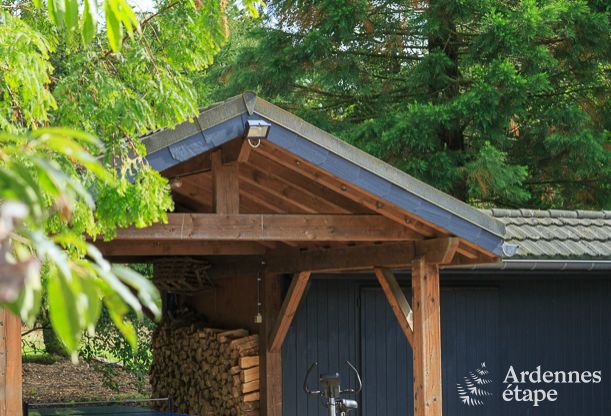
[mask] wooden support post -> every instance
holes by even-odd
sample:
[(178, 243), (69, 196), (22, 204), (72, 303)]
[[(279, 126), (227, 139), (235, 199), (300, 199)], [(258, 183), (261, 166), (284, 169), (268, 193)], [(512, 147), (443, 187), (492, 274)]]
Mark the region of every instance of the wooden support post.
[(239, 175), (237, 163), (223, 164), (221, 149), (211, 153), (211, 158), (213, 182), (213, 206), (216, 213), (221, 214), (239, 214)]
[(22, 416), (22, 372), (21, 349), (21, 321), (19, 317), (4, 309), (0, 309), (0, 416)]
[(311, 272), (299, 272), (293, 279), (287, 294), (284, 300), (279, 314), (277, 318), (276, 323), (270, 337), (269, 348), (271, 352), (281, 352), (283, 343), (297, 310), (310, 278)]
[(413, 349), (414, 342), (413, 341), (413, 313), (411, 308), (393, 273), (389, 269), (375, 268), (375, 274), (388, 300), (392, 310), (396, 317), (402, 330)]
[(440, 306), (439, 266), (426, 263), (424, 258), (420, 257), (412, 262), (412, 302), (414, 317), (414, 335), (412, 349), (413, 355), (414, 397), (414, 416), (442, 416), (442, 388)]
[(269, 343), (270, 337), (274, 328), (275, 320), (280, 311), (282, 302), (282, 279), (280, 275), (275, 275), (267, 273), (263, 279), (263, 320), (260, 331), (260, 411), (262, 416), (282, 416), (282, 373), (281, 352), (271, 352)]

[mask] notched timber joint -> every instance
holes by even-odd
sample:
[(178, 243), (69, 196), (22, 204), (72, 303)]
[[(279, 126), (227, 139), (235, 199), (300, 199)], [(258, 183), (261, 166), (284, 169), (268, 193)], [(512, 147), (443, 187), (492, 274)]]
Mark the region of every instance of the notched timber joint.
[(454, 237), (449, 237), (447, 238), (439, 238), (416, 241), (415, 244), (415, 252), (417, 257), (421, 256), (424, 257), (426, 263), (433, 264), (448, 264), (452, 262), (457, 251), (461, 239)]

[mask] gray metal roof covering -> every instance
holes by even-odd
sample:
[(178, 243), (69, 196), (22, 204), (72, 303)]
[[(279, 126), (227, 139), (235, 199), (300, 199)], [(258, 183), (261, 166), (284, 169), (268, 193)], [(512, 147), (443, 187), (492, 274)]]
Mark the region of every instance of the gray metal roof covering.
[(258, 97), (253, 93), (248, 92), (222, 102), (214, 104), (201, 112), (196, 120), (183, 123), (174, 128), (153, 132), (142, 139), (148, 151), (147, 159), (153, 168), (161, 171), (190, 158), (208, 151), (244, 134), (245, 122), (249, 119), (264, 119), (272, 124), (268, 140), (272, 143), (328, 172), (357, 186), (391, 203), (408, 212), (445, 229), (451, 233), (498, 255), (504, 255), (503, 238), (506, 232), (503, 223), (480, 211), (426, 184), (333, 136), (298, 117)]
[(507, 243), (518, 245), (518, 250), (513, 258), (524, 259), (611, 260), (611, 211), (584, 211), (580, 210), (570, 211), (559, 210), (501, 209), (482, 210), (503, 222), (506, 227), (506, 239)]

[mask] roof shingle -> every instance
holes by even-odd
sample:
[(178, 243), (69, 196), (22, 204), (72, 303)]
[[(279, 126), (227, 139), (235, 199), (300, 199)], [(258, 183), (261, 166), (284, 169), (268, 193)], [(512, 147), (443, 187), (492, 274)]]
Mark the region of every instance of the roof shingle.
[(505, 209), (489, 209), (484, 212), (502, 221), (506, 226), (506, 239), (507, 243), (519, 245), (515, 258), (534, 259), (611, 260), (611, 211), (557, 210)]

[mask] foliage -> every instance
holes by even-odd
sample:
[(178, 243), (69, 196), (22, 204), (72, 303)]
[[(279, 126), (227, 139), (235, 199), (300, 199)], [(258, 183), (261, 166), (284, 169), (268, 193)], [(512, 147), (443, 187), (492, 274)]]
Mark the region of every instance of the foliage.
[[(134, 349), (117, 330), (105, 308), (97, 324), (95, 334), (91, 336), (86, 336), (79, 353), (84, 359), (93, 364), (98, 362), (102, 358), (118, 363), (127, 371), (135, 375), (143, 388), (145, 378), (152, 362), (151, 347), (151, 337), (155, 324), (150, 318), (138, 319), (132, 313), (125, 318), (132, 322), (135, 329), (138, 347)], [(104, 370), (108, 386), (112, 386), (112, 366), (102, 365), (99, 370)]]
[[(46, 290), (51, 325), (72, 354), (77, 351), (84, 329), (92, 334), (103, 309), (133, 349), (138, 337), (131, 318), (142, 316), (143, 307), (159, 317), (159, 295), (151, 282), (129, 268), (109, 264), (90, 241), (99, 237), (112, 238), (117, 228), (133, 225), (140, 227), (166, 220), (166, 211), (173, 209), (167, 182), (145, 162), (145, 150), (139, 137), (150, 130), (171, 127), (193, 116), (199, 107), (191, 80), (210, 64), (227, 37), (224, 0), (195, 0), (157, 1), (155, 10), (137, 16), (125, 0), (103, 0), (105, 24), (97, 26), (99, 13), (97, 1), (60, 0), (36, 1), (8, 0), (0, 5), (0, 235), (0, 301), (30, 323), (36, 317)], [(243, 0), (244, 5), (254, 14), (258, 0)]]
[[(99, 320), (96, 325), (95, 333), (86, 335), (78, 354), (93, 365), (98, 370), (102, 372), (107, 385), (112, 388), (115, 383), (113, 379), (113, 367), (105, 364), (98, 365), (100, 359), (120, 364), (122, 368), (135, 376), (140, 383), (140, 388), (144, 388), (144, 381), (152, 361), (152, 332), (155, 327), (155, 322), (147, 316), (139, 320), (135, 314), (131, 313), (125, 317), (134, 325), (138, 345), (136, 349), (132, 348), (113, 323), (107, 309), (103, 309)], [(150, 265), (142, 264), (136, 264), (130, 266), (150, 279), (152, 272)]]
[(218, 100), (251, 88), (325, 129), (441, 189), (471, 203), (487, 205), (608, 209), (611, 202), (609, 158), (609, 58), (610, 42), (609, 7), (599, 2), (580, 0), (554, 0), (505, 2), (497, 0), (436, 0), (427, 2), (306, 0), (299, 2), (280, 0), (270, 4), (267, 20), (245, 31), (235, 30), (233, 40), (201, 84), (208, 86), (210, 97)]

